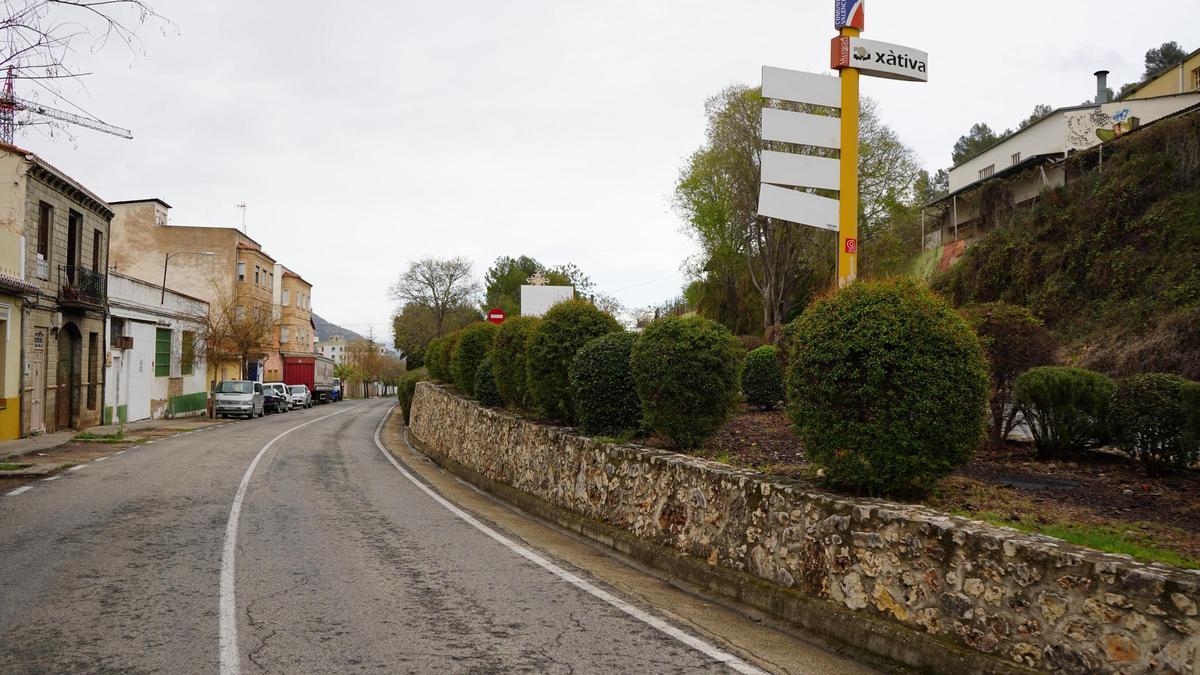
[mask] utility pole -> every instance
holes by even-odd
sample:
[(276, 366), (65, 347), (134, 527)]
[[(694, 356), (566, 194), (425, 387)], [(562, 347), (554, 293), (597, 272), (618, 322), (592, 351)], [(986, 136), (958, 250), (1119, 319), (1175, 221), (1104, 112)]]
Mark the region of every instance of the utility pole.
[[(859, 193), (858, 157), (859, 153), (859, 70), (853, 67), (840, 68), (841, 96), (840, 173), (837, 282), (840, 289), (855, 281), (857, 275), (858, 213)], [(840, 35), (847, 38), (854, 38), (860, 35), (861, 30), (848, 24), (840, 28)]]

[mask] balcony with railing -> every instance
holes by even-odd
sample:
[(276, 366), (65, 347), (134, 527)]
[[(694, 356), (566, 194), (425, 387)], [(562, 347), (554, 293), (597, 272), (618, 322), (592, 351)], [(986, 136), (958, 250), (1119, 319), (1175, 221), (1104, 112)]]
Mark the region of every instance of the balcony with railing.
[(105, 303), (106, 293), (106, 280), (105, 275), (87, 268), (76, 266), (59, 266), (60, 285), (59, 296), (59, 305), (82, 307), (86, 308), (103, 307)]

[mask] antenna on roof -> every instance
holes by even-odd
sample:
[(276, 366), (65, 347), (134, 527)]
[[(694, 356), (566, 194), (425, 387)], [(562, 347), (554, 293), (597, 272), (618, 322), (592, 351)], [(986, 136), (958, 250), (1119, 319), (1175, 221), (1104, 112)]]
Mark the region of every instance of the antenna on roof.
[(236, 205), (242, 212), (241, 224), (241, 228), (243, 232), (248, 234), (246, 230), (246, 223), (245, 219), (246, 215), (246, 210), (247, 206), (245, 202), (241, 202)]

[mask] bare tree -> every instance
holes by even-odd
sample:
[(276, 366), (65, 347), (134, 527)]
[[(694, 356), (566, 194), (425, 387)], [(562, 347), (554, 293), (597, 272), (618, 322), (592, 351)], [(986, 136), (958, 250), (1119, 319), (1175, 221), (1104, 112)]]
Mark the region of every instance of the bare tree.
[[(273, 338), (276, 322), (272, 315), (271, 308), (258, 301), (221, 287), (214, 282), (212, 301), (206, 314), (196, 318), (202, 327), (196, 339), (197, 347), (195, 353), (209, 364), (238, 363), (241, 377), (247, 377), (247, 365), (251, 358), (264, 358), (273, 346)], [(216, 370), (210, 368), (212, 384), (215, 384)]]
[[(0, 19), (0, 55), (0, 77), (11, 69), (14, 79), (34, 84), (35, 88), (28, 96), (37, 100), (43, 94), (65, 102), (86, 116), (92, 117), (65, 97), (60, 86), (63, 81), (77, 80), (87, 75), (73, 58), (80, 52), (97, 52), (115, 39), (136, 55), (144, 51), (137, 31), (149, 24), (155, 24), (164, 29), (174, 26), (143, 0), (3, 0)], [(86, 50), (79, 50), (76, 43), (90, 37), (91, 43)], [(58, 123), (38, 119), (37, 123), (61, 129)]]
[(410, 263), (408, 268), (390, 289), (390, 297), (403, 304), (411, 303), (428, 307), (433, 314), (436, 337), (443, 335), (447, 316), (457, 307), (474, 304), (474, 299), (481, 293), (481, 286), (473, 276), (471, 263), (464, 257), (446, 259), (424, 258)]

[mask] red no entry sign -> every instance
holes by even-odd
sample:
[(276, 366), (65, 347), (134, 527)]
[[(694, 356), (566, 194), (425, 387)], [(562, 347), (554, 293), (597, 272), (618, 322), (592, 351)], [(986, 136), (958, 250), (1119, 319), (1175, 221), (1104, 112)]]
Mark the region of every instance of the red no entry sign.
[(488, 312), (487, 319), (490, 322), (494, 324), (500, 324), (504, 322), (506, 315), (502, 309), (498, 308), (493, 308)]

